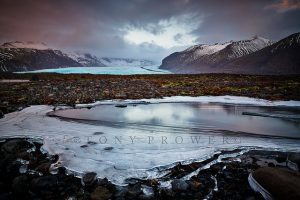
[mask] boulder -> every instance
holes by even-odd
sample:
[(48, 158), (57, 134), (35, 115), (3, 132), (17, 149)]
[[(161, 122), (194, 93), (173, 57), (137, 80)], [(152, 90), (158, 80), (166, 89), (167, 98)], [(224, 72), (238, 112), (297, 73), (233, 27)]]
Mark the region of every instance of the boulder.
[(300, 173), (295, 171), (279, 168), (268, 167), (264, 167), (264, 168), (257, 169), (257, 170), (253, 172), (252, 176), (256, 182), (253, 183), (257, 183), (262, 187), (275, 199), (291, 199), (289, 200), (296, 199), (300, 199)]
[(25, 140), (19, 139), (14, 139), (12, 140), (11, 140), (2, 145), (1, 150), (2, 151), (6, 153), (15, 154), (17, 154), (25, 151), (33, 147), (33, 144)]
[(87, 172), (82, 178), (82, 184), (86, 186), (89, 186), (95, 183), (96, 182), (97, 174), (94, 172)]
[(186, 181), (178, 179), (174, 179), (176, 180), (173, 180), (171, 184), (172, 186), (172, 190), (175, 191), (183, 191), (187, 190), (188, 186), (188, 183), (187, 185)]
[(12, 183), (12, 190), (14, 193), (14, 195), (19, 196), (26, 195), (28, 193), (29, 187), (29, 180), (27, 176), (28, 175), (22, 175), (20, 176), (19, 176), (15, 178), (14, 179)]
[(102, 186), (98, 186), (91, 194), (91, 200), (107, 200), (111, 198), (112, 194), (107, 188)]

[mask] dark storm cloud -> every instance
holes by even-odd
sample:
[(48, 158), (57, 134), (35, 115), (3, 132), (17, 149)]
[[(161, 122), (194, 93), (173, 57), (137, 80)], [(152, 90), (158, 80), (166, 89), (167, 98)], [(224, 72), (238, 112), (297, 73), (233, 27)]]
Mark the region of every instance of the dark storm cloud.
[[(101, 56), (130, 57), (160, 59), (173, 51), (182, 49), (186, 47), (183, 43), (190, 38), (195, 40), (199, 43), (208, 43), (223, 42), (234, 39), (246, 39), (256, 34), (276, 40), (300, 30), (299, 16), (300, 0), (294, 0), (206, 0), (127, 0), (109, 0), (105, 1), (97, 0), (87, 0), (83, 1), (75, 0), (0, 0), (0, 42), (19, 40), (46, 42), (49, 46), (71, 50), (78, 50), (89, 51)], [(191, 30), (181, 31), (169, 37), (177, 43), (172, 47), (167, 48), (157, 42), (142, 41), (139, 43), (129, 42), (123, 38), (128, 32), (127, 26), (133, 31), (137, 30), (148, 36), (160, 36), (169, 30), (175, 30), (169, 27), (179, 24), (183, 27)], [(184, 21), (180, 20), (182, 16), (191, 16)], [(187, 27), (181, 24), (187, 22)]]

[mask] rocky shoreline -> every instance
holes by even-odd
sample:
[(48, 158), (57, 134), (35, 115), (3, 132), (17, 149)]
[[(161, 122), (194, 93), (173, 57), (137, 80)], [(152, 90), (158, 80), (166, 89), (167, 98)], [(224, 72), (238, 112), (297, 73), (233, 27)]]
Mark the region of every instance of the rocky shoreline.
[[(95, 200), (110, 199), (213, 199), (263, 199), (261, 195), (254, 192), (251, 188), (248, 182), (249, 173), (264, 167), (281, 168), (292, 169), (288, 163), (293, 163), (295, 167), (300, 165), (300, 153), (293, 153), (259, 150), (254, 150), (243, 153), (242, 150), (224, 151), (216, 154), (211, 158), (201, 162), (196, 162), (189, 164), (184, 164), (178, 163), (168, 170), (167, 174), (157, 179), (148, 179), (144, 180), (134, 179), (127, 180), (127, 186), (121, 186), (115, 185), (106, 179), (101, 179), (97, 178), (97, 174), (92, 172), (86, 172), (80, 179), (63, 167), (57, 167), (59, 160), (58, 155), (50, 155), (43, 151), (43, 141), (38, 139), (22, 138), (4, 139), (2, 138), (0, 142), (0, 199), (91, 199)], [(168, 186), (161, 184), (168, 182)], [(300, 170), (298, 168), (292, 170)]]
[[(80, 103), (92, 103), (96, 101), (112, 99), (139, 99), (160, 98), (170, 96), (214, 96), (227, 95), (252, 97), (270, 100), (300, 100), (300, 76), (267, 76), (245, 75), (213, 74), (185, 75), (134, 75), (128, 76), (106, 75), (72, 74), (65, 75), (61, 74), (24, 74), (0, 73), (0, 117), (7, 113), (19, 110), (29, 105), (74, 105)], [(4, 81), (6, 80), (30, 80), (28, 81)]]

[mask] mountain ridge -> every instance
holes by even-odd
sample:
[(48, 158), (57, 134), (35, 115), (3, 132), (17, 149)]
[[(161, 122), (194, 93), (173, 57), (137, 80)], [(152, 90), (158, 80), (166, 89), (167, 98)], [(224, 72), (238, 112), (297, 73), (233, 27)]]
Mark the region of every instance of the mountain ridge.
[(267, 47), (248, 55), (239, 58), (231, 62), (224, 65), (223, 67), (225, 71), (230, 73), (234, 72), (251, 73), (251, 70), (259, 73), (276, 74), (300, 74), (300, 31), (299, 33), (295, 33), (287, 37), (282, 39), (275, 43)]
[(202, 44), (193, 46), (181, 52), (176, 52), (170, 55), (163, 59), (162, 64), (159, 68), (170, 70), (176, 73), (181, 72), (187, 72), (200, 71), (196, 68), (202, 67), (203, 72), (208, 72), (215, 71), (217, 66), (221, 64), (229, 62), (234, 59), (254, 52), (272, 44), (273, 44), (273, 41), (261, 37), (255, 36), (252, 38), (247, 40), (233, 41), (222, 43), (216, 43), (212, 45), (206, 44)]
[(33, 42), (24, 42), (16, 41), (14, 42), (7, 42), (0, 46), (0, 71), (5, 72), (30, 71), (44, 69), (48, 69), (70, 67), (94, 67), (119, 66), (117, 65), (128, 66), (143, 67), (147, 66), (154, 65), (154, 62), (148, 60), (142, 59), (113, 58), (104, 57), (102, 58), (91, 54), (78, 51), (72, 52), (64, 52), (60, 50), (50, 49), (45, 43)]

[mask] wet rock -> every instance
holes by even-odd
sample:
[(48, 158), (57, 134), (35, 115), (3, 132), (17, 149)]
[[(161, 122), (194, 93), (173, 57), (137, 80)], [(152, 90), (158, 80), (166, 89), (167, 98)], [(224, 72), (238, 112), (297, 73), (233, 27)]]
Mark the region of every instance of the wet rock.
[(273, 163), (268, 163), (268, 167), (275, 167), (275, 164)]
[(89, 146), (87, 145), (82, 145), (79, 147), (83, 148), (87, 148)]
[(101, 135), (105, 133), (102, 132), (94, 132), (93, 135)]
[(6, 177), (9, 178), (15, 177), (19, 175), (19, 170), (22, 165), (23, 165), (20, 161), (8, 158), (9, 159), (5, 159), (4, 162), (1, 163), (1, 168), (3, 168), (3, 172), (1, 169), (1, 175)]
[(29, 187), (29, 180), (27, 176), (28, 175), (22, 175), (17, 177), (13, 180), (12, 185), (12, 190), (14, 193), (14, 195), (19, 196), (26, 195), (28, 193)]
[(117, 104), (119, 105), (115, 105), (115, 107), (122, 108), (126, 108), (128, 106), (125, 104)]
[(182, 191), (187, 190), (188, 186), (188, 183), (187, 185), (186, 181), (178, 179), (174, 179), (176, 180), (173, 180), (171, 184), (172, 186), (172, 190), (175, 191)]
[(161, 190), (160, 188), (159, 194), (162, 199), (170, 199), (170, 198), (175, 196), (175, 194), (171, 189), (163, 188)]
[(94, 172), (89, 172), (83, 175), (85, 176), (82, 177), (82, 181), (83, 185), (88, 186), (90, 186), (96, 182), (97, 174)]
[(113, 147), (105, 147), (104, 150), (109, 151), (113, 149)]
[(199, 181), (194, 180), (190, 180), (186, 182), (188, 183), (190, 189), (193, 191), (199, 191), (200, 188), (204, 187), (202, 183)]
[(107, 178), (102, 178), (104, 179), (98, 179), (98, 185), (103, 186), (110, 184), (110, 183)]
[(107, 188), (102, 186), (98, 186), (91, 194), (90, 198), (92, 199), (90, 200), (107, 200), (111, 198), (112, 194)]
[(296, 164), (297, 166), (293, 168), (298, 168), (299, 171), (300, 169), (300, 154), (298, 153), (290, 153), (289, 158), (288, 156), (288, 161), (292, 161), (291, 162)]
[(222, 166), (217, 164), (216, 164), (214, 165), (213, 165), (210, 167), (214, 176), (216, 174), (221, 170)]
[(6, 153), (15, 154), (23, 152), (34, 146), (29, 142), (25, 140), (19, 139), (12, 139), (14, 140), (9, 140), (9, 141), (2, 145), (1, 150)]
[(142, 194), (141, 186), (138, 182), (138, 184), (130, 185), (128, 187), (127, 196), (129, 199), (133, 199), (137, 198), (140, 194)]
[(38, 166), (38, 168), (37, 166), (35, 170), (44, 174), (50, 173), (49, 172), (49, 168), (50, 170), (51, 163), (47, 162), (49, 163), (43, 163)]
[(140, 199), (146, 199), (144, 200), (148, 199), (152, 199), (154, 196), (154, 192), (153, 188), (145, 185), (142, 185), (142, 191), (144, 193), (139, 196)]
[(89, 146), (90, 145), (94, 145), (98, 143), (93, 141), (92, 141), (88, 141)]
[(3, 118), (4, 116), (4, 112), (3, 114), (2, 110), (0, 110), (0, 118)]
[(50, 191), (48, 192), (55, 191), (56, 189), (58, 184), (58, 180), (56, 176), (50, 175), (48, 176), (44, 176), (36, 178), (31, 181), (30, 188), (31, 191), (38, 194), (40, 193), (44, 193), (46, 191)]
[(128, 189), (127, 191), (127, 187), (117, 186), (116, 185), (116, 190), (114, 194), (114, 198), (119, 200), (123, 200), (123, 199), (125, 200)]
[(271, 194), (274, 199), (300, 199), (300, 190), (299, 192), (300, 184), (300, 173), (298, 172), (286, 169), (278, 168), (274, 168), (264, 167), (266, 168), (261, 168), (253, 172), (253, 178), (264, 188)]
[(0, 199), (3, 200), (13, 200), (13, 198), (11, 194), (7, 192), (8, 193), (0, 193)]

